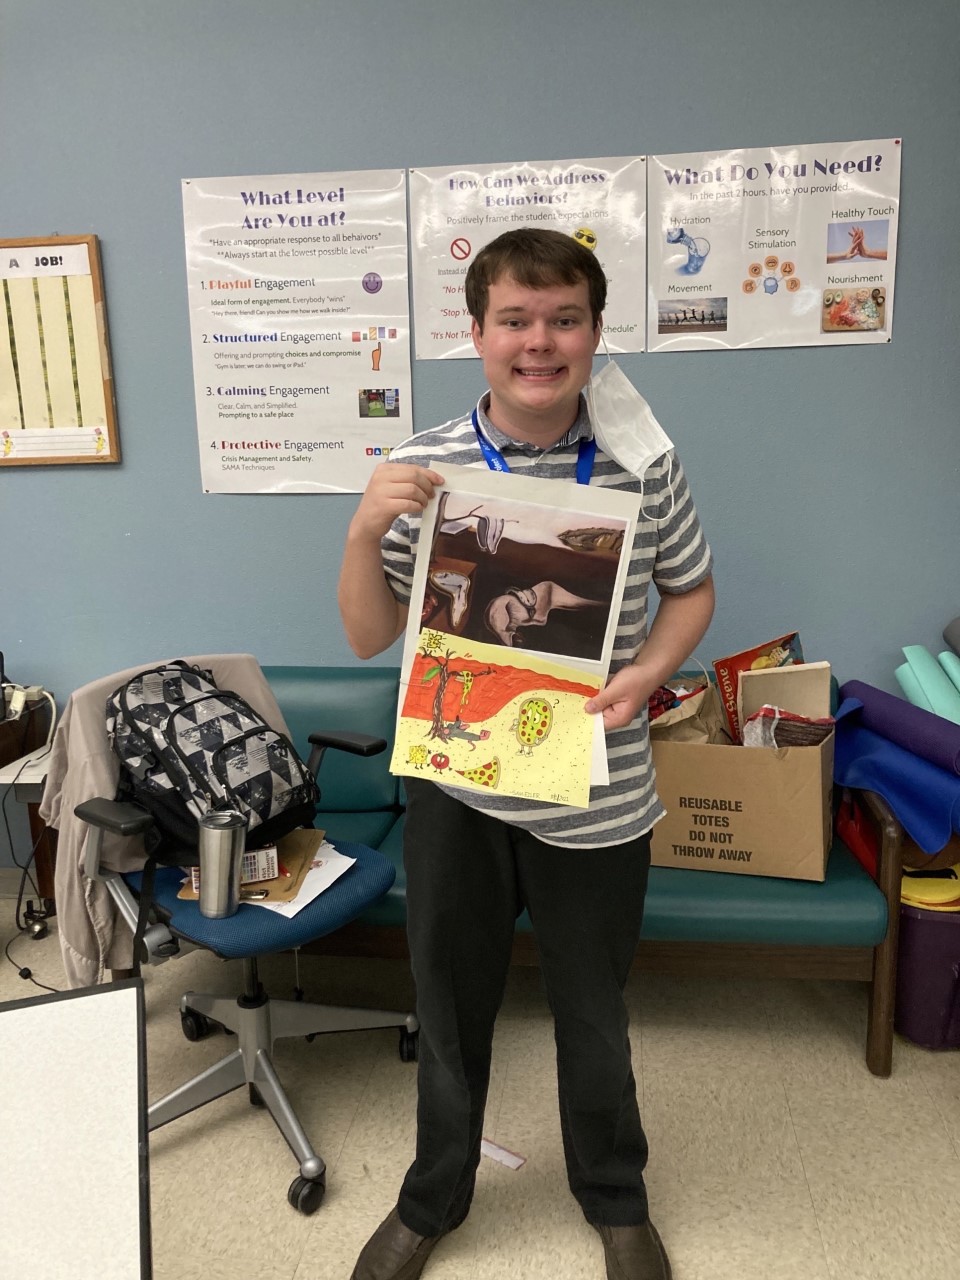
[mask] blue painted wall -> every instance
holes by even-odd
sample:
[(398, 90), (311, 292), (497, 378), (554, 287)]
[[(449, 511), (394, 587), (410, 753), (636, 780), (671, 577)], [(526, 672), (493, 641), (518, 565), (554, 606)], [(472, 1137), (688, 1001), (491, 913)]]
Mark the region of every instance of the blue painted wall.
[[(13, 679), (44, 684), (64, 699), (79, 683), (126, 665), (184, 651), (250, 650), (267, 663), (350, 663), (334, 602), (340, 550), (356, 496), (205, 496), (200, 493), (180, 201), (180, 178), (665, 152), (903, 136), (903, 187), (894, 337), (890, 345), (631, 356), (622, 361), (680, 447), (717, 560), (718, 612), (699, 654), (705, 660), (798, 627), (809, 659), (830, 659), (841, 679), (857, 676), (891, 689), (900, 645), (917, 642), (940, 649), (940, 629), (960, 611), (957, 308), (960, 268), (953, 246), (960, 186), (956, 141), (960, 99), (960, 9), (954, 0), (834, 4), (832, 0), (699, 2), (584, 0), (270, 0), (0, 0), (0, 236), (94, 232), (101, 240), (123, 459), (119, 467), (23, 468), (0, 476), (0, 643)], [(467, 406), (484, 386), (478, 362), (416, 363), (413, 402), (418, 425), (433, 425)]]

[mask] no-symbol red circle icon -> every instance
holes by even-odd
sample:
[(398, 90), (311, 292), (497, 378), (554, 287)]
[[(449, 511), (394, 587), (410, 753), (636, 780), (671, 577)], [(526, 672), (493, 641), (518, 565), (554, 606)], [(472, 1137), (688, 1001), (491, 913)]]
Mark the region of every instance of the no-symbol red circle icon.
[(452, 241), (450, 248), (451, 253), (453, 257), (459, 260), (463, 260), (470, 256), (472, 249), (470, 242), (462, 236)]

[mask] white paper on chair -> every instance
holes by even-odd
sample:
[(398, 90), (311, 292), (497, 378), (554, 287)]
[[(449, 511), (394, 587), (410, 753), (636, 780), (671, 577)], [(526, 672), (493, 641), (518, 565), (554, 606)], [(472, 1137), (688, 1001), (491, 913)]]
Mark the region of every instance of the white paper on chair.
[(295, 916), (321, 893), (327, 889), (357, 861), (342, 854), (324, 839), (304, 879), (297, 896), (291, 902), (273, 903), (244, 899), (245, 904), (257, 906), (290, 918)]

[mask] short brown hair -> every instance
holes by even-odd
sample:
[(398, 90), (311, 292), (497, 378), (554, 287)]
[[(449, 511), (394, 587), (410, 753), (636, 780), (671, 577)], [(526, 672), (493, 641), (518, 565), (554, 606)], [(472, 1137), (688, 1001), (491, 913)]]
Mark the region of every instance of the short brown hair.
[(468, 270), (465, 282), (466, 303), (469, 312), (482, 331), (488, 304), (489, 286), (507, 276), (525, 288), (544, 288), (559, 285), (574, 285), (584, 280), (587, 284), (594, 327), (599, 322), (606, 300), (606, 277), (594, 254), (569, 235), (551, 229), (519, 228), (502, 234), (481, 249)]

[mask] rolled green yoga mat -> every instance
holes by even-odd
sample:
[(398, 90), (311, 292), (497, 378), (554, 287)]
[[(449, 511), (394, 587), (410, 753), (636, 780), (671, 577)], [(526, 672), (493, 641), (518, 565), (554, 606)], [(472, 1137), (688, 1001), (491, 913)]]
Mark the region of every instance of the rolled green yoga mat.
[(956, 688), (944, 669), (923, 645), (904, 646), (902, 651), (910, 669), (920, 685), (934, 713), (956, 724), (960, 724), (960, 691)]
[(938, 661), (954, 686), (960, 693), (960, 657), (956, 654), (950, 651), (944, 651), (938, 655)]
[(895, 677), (907, 701), (914, 705), (932, 713), (933, 708), (920, 683), (909, 664), (905, 663), (895, 670)]

